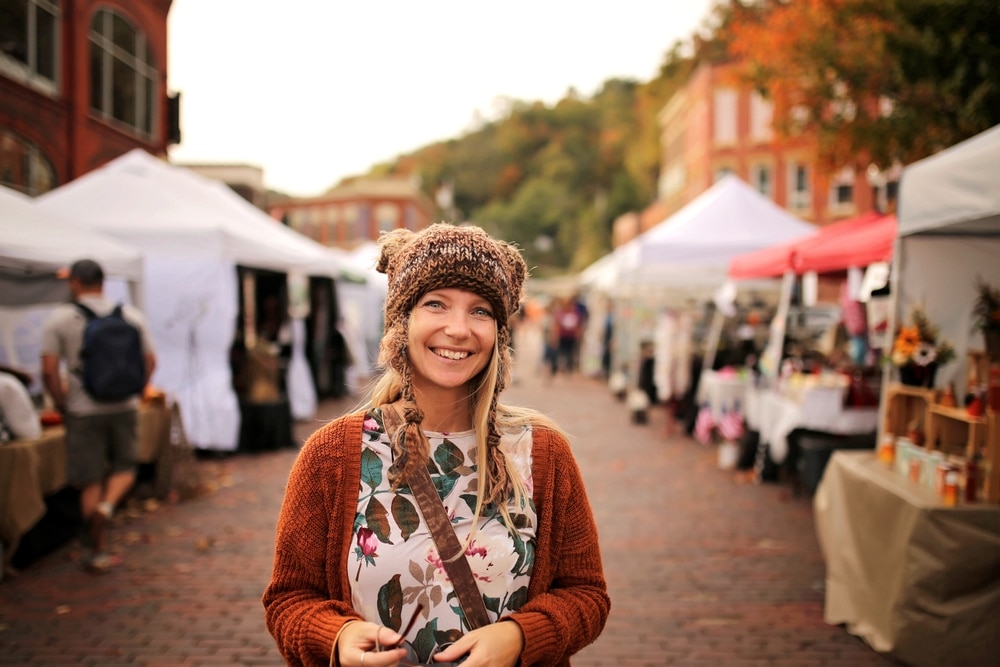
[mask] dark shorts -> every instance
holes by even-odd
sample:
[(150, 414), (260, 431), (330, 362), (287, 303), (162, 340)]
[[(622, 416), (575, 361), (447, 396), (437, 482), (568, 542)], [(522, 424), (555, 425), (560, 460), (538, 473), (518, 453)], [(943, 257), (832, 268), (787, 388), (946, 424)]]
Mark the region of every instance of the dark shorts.
[(80, 488), (101, 482), (110, 473), (134, 471), (137, 465), (138, 439), (138, 413), (134, 410), (118, 413), (80, 416), (76, 415), (66, 415), (64, 420), (66, 436), (67, 468), (67, 481), (70, 486)]

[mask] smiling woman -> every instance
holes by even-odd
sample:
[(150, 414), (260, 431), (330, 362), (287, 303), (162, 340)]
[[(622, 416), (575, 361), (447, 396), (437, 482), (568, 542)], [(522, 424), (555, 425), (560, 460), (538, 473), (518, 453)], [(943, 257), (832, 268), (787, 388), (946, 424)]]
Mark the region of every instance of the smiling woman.
[(596, 639), (604, 627), (610, 607), (592, 512), (565, 433), (539, 412), (500, 404), (499, 397), (511, 379), (509, 318), (519, 309), (527, 269), (517, 249), (476, 227), (435, 224), (418, 233), (400, 229), (381, 236), (378, 269), (389, 277), (380, 359), (384, 372), (374, 387), (370, 404), (321, 428), (306, 442), (291, 472), (279, 520), (272, 579), (264, 595), (267, 624), (288, 664), (378, 667), (399, 664), (430, 664), (499, 665), (567, 665), (569, 657)]

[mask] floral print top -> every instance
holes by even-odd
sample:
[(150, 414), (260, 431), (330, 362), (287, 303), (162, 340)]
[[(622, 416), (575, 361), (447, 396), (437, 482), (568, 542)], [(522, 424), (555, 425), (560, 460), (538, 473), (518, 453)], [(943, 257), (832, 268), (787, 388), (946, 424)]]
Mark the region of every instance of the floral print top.
[[(421, 604), (422, 609), (407, 638), (422, 661), (426, 661), (438, 647), (451, 642), (469, 630), (459, 603), (416, 502), (406, 485), (391, 492), (387, 472), (393, 460), (389, 439), (375, 412), (369, 412), (364, 420), (361, 462), (361, 480), (354, 526), (355, 544), (351, 575), (352, 605), (364, 618), (401, 632)], [(516, 529), (510, 532), (497, 508), (486, 508), (480, 519), (476, 537), (465, 552), (492, 622), (515, 611), (525, 603), (535, 555), (536, 513), (531, 497), (531, 433), (527, 426), (522, 432), (501, 437), (501, 448), (525, 481), (529, 501), (526, 508), (516, 508), (512, 498), (508, 510)], [(440, 495), (460, 542), (465, 543), (474, 519), (477, 478), (474, 430), (457, 433), (425, 432), (431, 445), (431, 478)]]

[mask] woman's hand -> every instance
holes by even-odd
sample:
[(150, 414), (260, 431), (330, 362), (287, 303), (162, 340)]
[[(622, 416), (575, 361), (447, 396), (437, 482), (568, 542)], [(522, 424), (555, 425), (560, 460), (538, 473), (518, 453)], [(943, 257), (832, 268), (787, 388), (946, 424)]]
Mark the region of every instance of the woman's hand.
[(402, 638), (399, 634), (383, 626), (371, 622), (355, 621), (344, 626), (339, 635), (336, 648), (338, 659), (337, 663), (342, 667), (388, 667), (396, 665), (406, 654), (405, 649), (388, 649), (387, 647), (397, 645)]
[(523, 649), (524, 638), (519, 625), (513, 621), (501, 621), (480, 628), (470, 632), (445, 649), (438, 652), (433, 658), (433, 662), (454, 662), (465, 657), (462, 667), (515, 667)]

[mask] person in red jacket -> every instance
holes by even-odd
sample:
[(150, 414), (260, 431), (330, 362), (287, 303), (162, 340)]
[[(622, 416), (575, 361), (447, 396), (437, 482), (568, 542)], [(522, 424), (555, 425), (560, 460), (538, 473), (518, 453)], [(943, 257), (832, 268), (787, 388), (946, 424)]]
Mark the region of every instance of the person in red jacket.
[[(267, 625), (288, 665), (341, 665), (345, 667), (384, 667), (397, 664), (568, 665), (571, 656), (600, 636), (610, 609), (596, 529), (584, 486), (565, 433), (551, 420), (535, 411), (498, 402), (511, 377), (509, 321), (520, 305), (527, 268), (517, 249), (476, 227), (438, 223), (418, 233), (400, 229), (381, 236), (378, 269), (388, 276), (384, 335), (380, 348), (381, 373), (367, 405), (322, 427), (307, 440), (292, 469), (278, 521), (272, 578), (263, 595)], [(479, 628), (469, 621), (407, 481), (414, 469), (427, 468), (471, 570), (488, 618)], [(388, 415), (397, 414), (402, 423), (395, 429)]]

